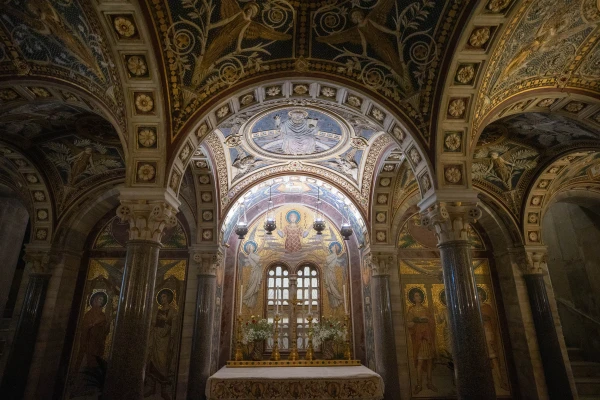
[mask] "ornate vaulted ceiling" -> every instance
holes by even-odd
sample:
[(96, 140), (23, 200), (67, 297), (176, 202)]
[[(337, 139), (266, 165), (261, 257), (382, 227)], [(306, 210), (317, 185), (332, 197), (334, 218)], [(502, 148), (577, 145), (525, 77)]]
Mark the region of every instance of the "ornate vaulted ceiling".
[(149, 8), (161, 48), (168, 93), (168, 107), (171, 117), (171, 142), (177, 141), (187, 125), (206, 110), (209, 100), (223, 96), (247, 82), (297, 74), (311, 74), (361, 88), (375, 95), (401, 115), (425, 144), (430, 144), (430, 132), (435, 105), (435, 92), (441, 66), (458, 19), (470, 10), (470, 3), (459, 0), (448, 2), (426, 0), (406, 1), (382, 0), (346, 0), (333, 3), (322, 1), (311, 2), (279, 0), (239, 2), (234, 0), (216, 1), (184, 0), (180, 2), (154, 1)]
[[(516, 4), (508, 24), (503, 30), (485, 71), (476, 104), (474, 125), (477, 130), (491, 110), (508, 99), (535, 89), (554, 89), (558, 88), (575, 93), (585, 93), (597, 98), (600, 91), (598, 76), (598, 67), (600, 60), (600, 47), (597, 43), (600, 36), (600, 9), (596, 0), (551, 0), (537, 1), (527, 0)], [(583, 108), (568, 111), (579, 113)]]
[(522, 213), (524, 197), (528, 195), (534, 180), (541, 174), (546, 174), (552, 169), (548, 164), (560, 157), (561, 163), (560, 173), (569, 175), (574, 165), (590, 153), (586, 149), (597, 148), (600, 138), (600, 131), (589, 125), (557, 114), (539, 113), (524, 113), (503, 118), (487, 126), (479, 138), (474, 154), (472, 169), (474, 183), (481, 188), (495, 194), (516, 217), (520, 217)]
[(81, 89), (92, 95), (109, 109), (120, 126), (125, 132), (125, 117), (124, 96), (114, 60), (103, 29), (91, 2), (68, 0), (51, 1), (39, 0), (10, 0), (3, 3), (0, 13), (0, 36), (4, 46), (0, 46), (0, 75), (25, 76), (29, 79), (52, 79), (62, 84)]

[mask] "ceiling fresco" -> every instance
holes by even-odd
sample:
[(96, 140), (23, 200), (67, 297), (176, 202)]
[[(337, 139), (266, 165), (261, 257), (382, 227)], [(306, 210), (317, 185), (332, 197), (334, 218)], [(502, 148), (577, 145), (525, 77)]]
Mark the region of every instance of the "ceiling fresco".
[(455, 20), (468, 10), (463, 1), (401, 0), (344, 0), (333, 3), (279, 0), (247, 1), (184, 0), (180, 2), (163, 1), (155, 1), (149, 9), (163, 52), (165, 72), (168, 76), (173, 142), (181, 129), (210, 98), (249, 79), (291, 72), (316, 73), (348, 79), (385, 98), (412, 121), (425, 142), (429, 142), (429, 127), (433, 103), (433, 93), (441, 61)]
[(120, 82), (95, 11), (90, 2), (80, 2), (72, 0), (10, 0), (4, 2), (0, 14), (0, 35), (7, 46), (0, 50), (0, 74), (27, 75), (31, 77), (40, 76), (52, 76), (79, 86), (94, 94), (110, 108), (123, 127), (125, 123), (124, 100)]
[(599, 37), (600, 9), (595, 0), (554, 0), (530, 1), (523, 2), (506, 28), (492, 56), (484, 77), (476, 111), (476, 126), (480, 122), (487, 112), (504, 100), (518, 92), (538, 87), (564, 87), (588, 89), (596, 92), (599, 90), (597, 76), (600, 47), (596, 43)]
[(125, 178), (125, 164), (123, 150), (117, 133), (112, 125), (102, 118), (79, 107), (55, 102), (33, 102), (0, 108), (0, 138), (25, 152), (31, 157), (38, 160), (51, 185), (59, 213), (82, 192), (108, 180)]
[(559, 153), (597, 145), (600, 136), (600, 132), (574, 120), (556, 114), (524, 113), (503, 118), (487, 126), (482, 133), (475, 149), (472, 167), (473, 180), (476, 184), (497, 194), (513, 213), (518, 216), (523, 197), (539, 169)]

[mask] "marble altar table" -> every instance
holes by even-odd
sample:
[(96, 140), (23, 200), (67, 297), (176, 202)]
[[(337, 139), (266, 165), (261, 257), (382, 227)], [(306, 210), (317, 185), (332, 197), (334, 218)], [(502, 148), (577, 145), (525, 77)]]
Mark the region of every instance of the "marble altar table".
[(378, 374), (363, 366), (343, 366), (341, 367), (268, 367), (234, 368), (223, 367), (208, 379), (206, 387), (206, 395), (209, 400), (247, 400), (262, 399), (285, 400), (344, 400), (348, 399), (357, 400), (383, 400), (384, 387), (383, 380)]

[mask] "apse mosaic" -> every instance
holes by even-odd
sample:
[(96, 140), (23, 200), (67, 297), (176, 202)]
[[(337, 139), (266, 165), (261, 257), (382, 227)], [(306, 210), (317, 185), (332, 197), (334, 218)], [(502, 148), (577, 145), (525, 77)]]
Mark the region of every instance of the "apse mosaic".
[[(401, 250), (399, 267), (403, 309), (403, 327), (406, 331), (408, 364), (412, 398), (445, 398), (456, 396), (453, 355), (451, 343), (452, 337), (444, 284), (441, 278), (442, 272), (440, 256), (417, 257), (413, 250), (435, 248), (436, 240), (434, 233), (419, 225), (419, 214), (415, 214), (407, 220), (401, 230), (399, 246)], [(497, 308), (497, 302), (490, 273), (490, 263), (484, 251), (485, 247), (478, 233), (469, 227), (469, 236), (474, 253), (473, 268), (483, 322), (483, 326), (496, 394), (499, 398), (510, 397), (511, 393), (505, 352)]]
[(263, 116), (249, 128), (249, 139), (260, 149), (268, 153), (288, 157), (304, 156), (323, 153), (335, 148), (344, 143), (345, 136), (340, 123), (327, 114), (316, 110), (304, 108), (283, 108), (271, 112)]
[(331, 220), (325, 218), (327, 227), (322, 235), (317, 235), (312, 226), (314, 219), (314, 210), (301, 205), (287, 205), (276, 208), (274, 212), (277, 228), (273, 235), (267, 235), (263, 227), (264, 217), (258, 219), (250, 225), (248, 234), (245, 240), (241, 242), (238, 252), (238, 265), (240, 269), (238, 286), (244, 285), (242, 311), (243, 315), (265, 315), (265, 309), (262, 300), (265, 294), (265, 267), (277, 262), (284, 262), (293, 268), (301, 262), (311, 262), (319, 267), (324, 290), (323, 296), (325, 300), (321, 309), (323, 315), (343, 318), (344, 312), (342, 293), (342, 287), (348, 280), (348, 253), (343, 239)]
[[(107, 362), (112, 342), (125, 266), (125, 246), (128, 239), (129, 224), (120, 222), (117, 217), (113, 217), (102, 226), (94, 241), (91, 257), (89, 261), (77, 327), (73, 344), (64, 399), (82, 399), (98, 398), (103, 386)], [(180, 222), (176, 227), (166, 230), (163, 249), (176, 257), (159, 259), (156, 278), (152, 318), (146, 368), (145, 399), (159, 399), (175, 398), (176, 382), (179, 348), (181, 335), (182, 315), (181, 309), (185, 293), (187, 270), (187, 239)], [(103, 257), (109, 250), (114, 257)]]
[[(347, 215), (353, 230), (353, 234), (360, 245), (365, 243), (366, 224), (358, 212), (352, 206), (347, 204), (348, 200), (343, 194), (335, 189), (331, 186), (311, 178), (297, 177), (283, 177), (277, 178), (271, 188), (271, 195), (274, 197), (280, 195), (290, 199), (289, 202), (292, 202), (293, 196), (301, 195), (310, 196), (315, 200), (319, 194), (322, 201), (330, 205), (340, 211), (340, 213)], [(261, 203), (265, 204), (269, 196), (269, 185), (264, 184), (255, 187), (248, 191), (242, 198), (247, 210)], [(225, 220), (223, 237), (226, 242), (232, 233), (238, 220), (242, 217), (242, 209), (238, 203), (229, 212)]]

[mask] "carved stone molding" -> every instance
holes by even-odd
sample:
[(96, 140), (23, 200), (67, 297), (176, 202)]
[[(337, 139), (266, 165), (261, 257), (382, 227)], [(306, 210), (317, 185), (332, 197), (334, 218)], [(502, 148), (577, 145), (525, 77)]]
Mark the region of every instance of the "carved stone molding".
[(467, 233), (468, 225), (475, 222), (482, 216), (482, 212), (477, 206), (477, 202), (449, 202), (441, 201), (434, 204), (421, 213), (422, 217), (421, 221), (423, 225), (434, 231), (438, 240), (438, 244), (442, 244), (449, 241), (467, 241), (468, 237)]
[(525, 268), (523, 273), (526, 275), (539, 275), (543, 274), (546, 269), (547, 271), (546, 259), (547, 249), (544, 247), (525, 247), (525, 251), (527, 252), (527, 262), (524, 266)]
[(197, 268), (197, 275), (205, 275), (216, 276), (218, 271), (222, 265), (224, 260), (223, 254), (220, 250), (216, 252), (202, 251), (196, 251), (198, 250), (192, 252), (192, 259), (194, 264)]
[(174, 227), (177, 223), (176, 215), (177, 211), (174, 207), (168, 204), (164, 201), (130, 200), (122, 200), (120, 205), (117, 210), (116, 215), (124, 222), (128, 222), (130, 226), (129, 233), (129, 240), (145, 240), (154, 241), (160, 243), (163, 232), (165, 228)]

